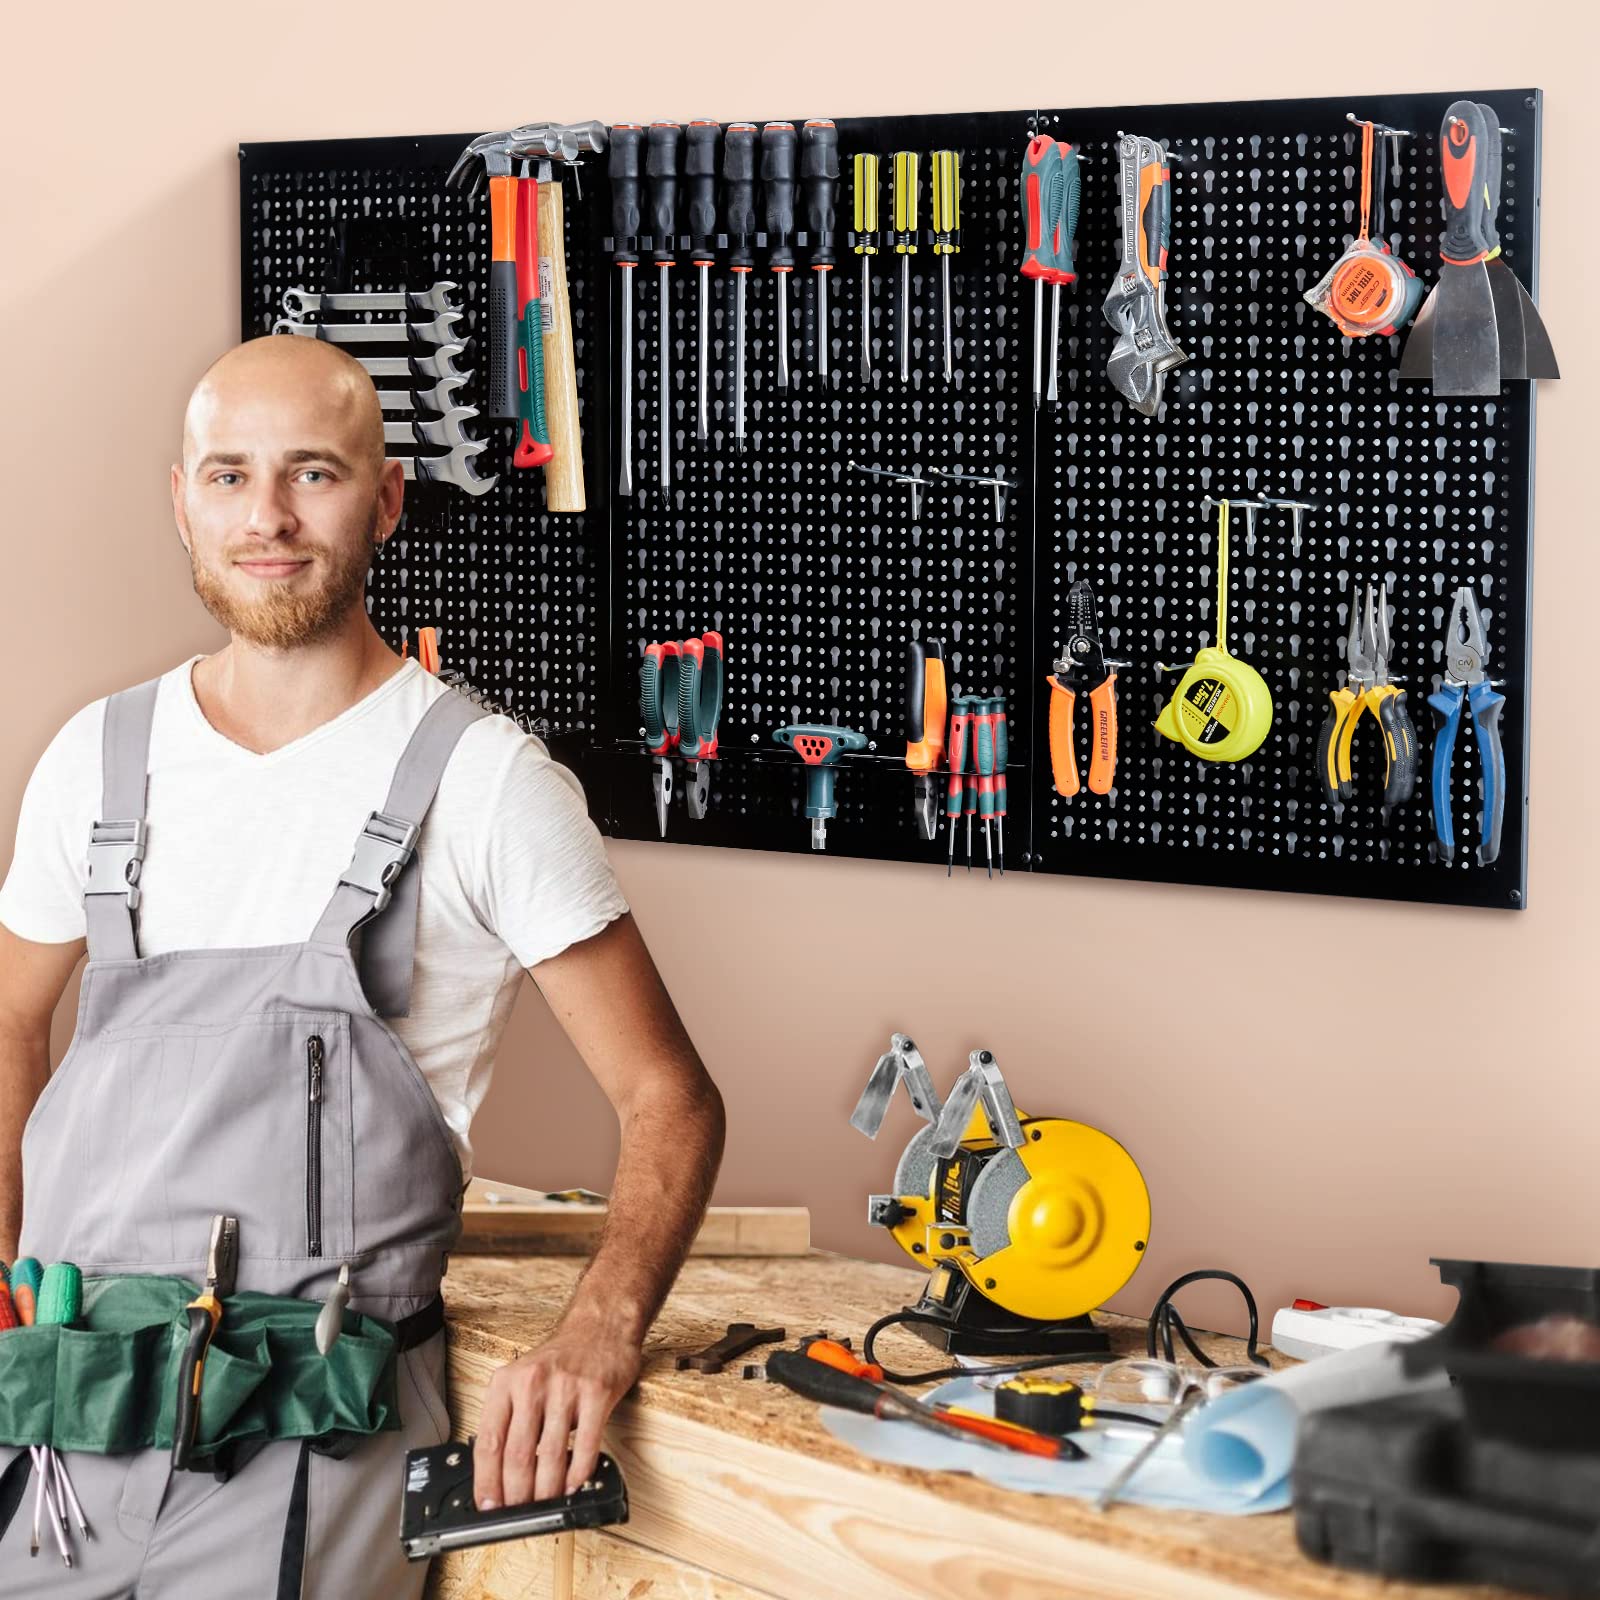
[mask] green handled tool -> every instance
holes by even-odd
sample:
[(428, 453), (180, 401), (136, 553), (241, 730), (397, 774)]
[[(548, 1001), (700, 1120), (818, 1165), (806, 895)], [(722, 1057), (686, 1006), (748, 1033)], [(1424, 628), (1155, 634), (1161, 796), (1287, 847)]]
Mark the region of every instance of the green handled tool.
[(719, 632), (706, 632), (701, 638), (682, 641), (679, 672), (679, 715), (678, 754), (689, 763), (690, 784), (686, 796), (689, 816), (696, 821), (707, 815), (710, 775), (709, 763), (718, 756), (718, 729), (722, 708), (725, 679), (723, 639)]
[(206, 1355), (224, 1312), (223, 1301), (233, 1293), (236, 1283), (239, 1246), (239, 1223), (237, 1217), (218, 1215), (213, 1218), (204, 1290), (186, 1308), (189, 1330), (179, 1371), (179, 1384), (173, 1438), (172, 1460), (175, 1471), (188, 1469), (199, 1425), (200, 1399)]
[[(524, 468), (544, 466), (554, 458), (547, 425), (543, 345), (543, 321), (540, 294), (540, 246), (538, 226), (538, 177), (530, 172), (531, 163), (523, 163), (523, 175), (516, 180), (516, 241), (515, 260), (517, 335), (517, 407), (520, 420), (519, 440), (513, 454), (513, 467)], [(543, 173), (548, 182), (550, 163), (542, 163)]]
[(773, 732), (775, 741), (793, 749), (808, 767), (805, 814), (811, 821), (811, 849), (826, 849), (826, 821), (836, 815), (835, 794), (836, 764), (841, 755), (865, 749), (868, 741), (863, 733), (833, 725), (784, 725)]
[[(949, 823), (949, 839), (947, 865), (947, 878), (952, 875), (957, 825), (962, 815), (965, 792), (965, 770), (971, 758), (972, 716), (972, 698), (958, 696), (950, 701), (950, 720), (947, 744), (949, 777), (946, 800), (946, 816)], [(968, 848), (968, 863), (970, 871), (970, 838)]]
[(672, 788), (672, 756), (679, 742), (681, 647), (677, 641), (647, 642), (641, 664), (640, 707), (647, 747), (652, 757), (652, 788), (660, 835), (665, 838)]
[(1046, 399), (1052, 410), (1058, 406), (1060, 298), (1062, 286), (1076, 281), (1074, 242), (1077, 227), (1081, 184), (1080, 161), (1076, 148), (1062, 140), (1058, 145), (1061, 162), (1058, 208), (1054, 221), (1055, 261), (1049, 280), (1052, 291), (1050, 357)]
[(1025, 232), (1021, 274), (1034, 283), (1033, 378), (1034, 411), (1041, 407), (1044, 392), (1043, 369), (1043, 289), (1061, 271), (1059, 218), (1062, 210), (1065, 173), (1061, 144), (1041, 134), (1031, 138), (1023, 160), (1021, 191)]
[(996, 755), (994, 700), (980, 697), (974, 702), (975, 750), (975, 766), (977, 774), (977, 813), (982, 820), (989, 878), (993, 877), (993, 842), (991, 824), (994, 816)]

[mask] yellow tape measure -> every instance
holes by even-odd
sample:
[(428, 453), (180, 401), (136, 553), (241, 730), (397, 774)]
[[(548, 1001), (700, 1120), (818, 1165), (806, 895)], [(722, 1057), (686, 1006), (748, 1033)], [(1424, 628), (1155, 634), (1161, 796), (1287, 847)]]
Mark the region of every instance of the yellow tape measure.
[(1258, 671), (1228, 651), (1226, 626), (1229, 580), (1229, 501), (1219, 502), (1217, 632), (1215, 645), (1202, 648), (1153, 726), (1165, 738), (1179, 742), (1202, 760), (1235, 761), (1248, 757), (1264, 742), (1271, 728), (1274, 713), (1271, 693)]

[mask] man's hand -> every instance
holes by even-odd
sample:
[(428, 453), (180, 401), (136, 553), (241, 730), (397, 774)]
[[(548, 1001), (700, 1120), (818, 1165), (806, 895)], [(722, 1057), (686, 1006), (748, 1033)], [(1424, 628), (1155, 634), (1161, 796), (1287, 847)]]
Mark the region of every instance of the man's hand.
[[(642, 1364), (641, 1347), (629, 1337), (587, 1321), (562, 1325), (539, 1347), (501, 1366), (490, 1378), (474, 1448), (474, 1494), (478, 1509), (487, 1510), (573, 1492), (595, 1471), (604, 1426), (615, 1405), (636, 1381)], [(575, 1430), (570, 1456), (567, 1440)]]

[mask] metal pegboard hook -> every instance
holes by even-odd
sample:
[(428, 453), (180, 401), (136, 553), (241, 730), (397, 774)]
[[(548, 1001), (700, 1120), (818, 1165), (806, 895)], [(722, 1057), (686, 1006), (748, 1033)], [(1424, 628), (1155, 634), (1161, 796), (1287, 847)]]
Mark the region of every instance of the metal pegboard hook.
[(909, 473), (902, 470), (860, 463), (852, 459), (845, 464), (852, 470), (877, 478), (906, 485), (910, 488), (912, 521), (916, 521), (920, 514), (920, 497), (925, 481), (919, 468)]
[[(1496, 124), (1503, 135), (1515, 135), (1518, 131), (1514, 128)], [(1463, 126), (1462, 120), (1451, 115), (1447, 120), (1447, 125), (1452, 127)]]
[(1291, 513), (1291, 547), (1293, 556), (1300, 556), (1302, 542), (1301, 519), (1302, 513), (1323, 510), (1321, 505), (1311, 502), (1262, 495), (1262, 501), (1265, 506), (1278, 509), (1289, 509)]
[(929, 478), (941, 478), (955, 481), (992, 486), (994, 491), (995, 516), (997, 524), (1004, 522), (1005, 495), (1016, 486), (1014, 480), (994, 475), (974, 475), (946, 469), (928, 469)]
[(1370, 127), (1377, 136), (1399, 139), (1413, 136), (1411, 130), (1401, 129), (1368, 119), (1357, 117), (1354, 112), (1346, 112), (1346, 121), (1357, 126)]

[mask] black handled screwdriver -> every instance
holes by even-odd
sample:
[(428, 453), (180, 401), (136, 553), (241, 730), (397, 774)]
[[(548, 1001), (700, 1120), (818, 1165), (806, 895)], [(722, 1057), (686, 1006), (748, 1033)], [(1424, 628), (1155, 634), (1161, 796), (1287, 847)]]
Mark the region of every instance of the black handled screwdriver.
[(640, 152), (645, 130), (638, 124), (618, 124), (611, 129), (608, 168), (612, 189), (613, 259), (621, 274), (622, 333), (621, 396), (621, 439), (618, 493), (624, 495), (632, 494), (633, 294), (633, 272), (638, 262), (638, 235), (640, 227)]
[(787, 287), (794, 263), (793, 242), (797, 136), (793, 123), (779, 122), (763, 126), (761, 172), (769, 265), (777, 280), (777, 331), (778, 383), (783, 387), (790, 385), (789, 330)]
[(864, 386), (871, 383), (871, 258), (879, 252), (879, 156), (873, 153), (857, 153), (854, 158), (854, 185), (853, 192), (855, 232), (854, 252), (861, 258), (861, 380)]
[(702, 441), (708, 439), (708, 321), (709, 273), (715, 257), (716, 216), (715, 167), (721, 132), (718, 122), (699, 120), (690, 123), (686, 136), (687, 221), (691, 247), (691, 258), (697, 273), (697, 438)]
[(816, 289), (815, 317), (817, 376), (827, 381), (830, 334), (828, 312), (828, 283), (835, 261), (835, 199), (839, 172), (837, 128), (830, 119), (812, 119), (805, 124), (801, 133), (801, 172), (807, 229), (811, 248), (810, 264)]
[(747, 445), (745, 401), (746, 280), (754, 265), (753, 244), (755, 229), (754, 190), (754, 153), (757, 130), (753, 123), (737, 123), (727, 127), (724, 139), (724, 201), (726, 209), (726, 232), (729, 242), (729, 262), (736, 284), (735, 379), (735, 441), (741, 452)]
[(899, 333), (900, 359), (899, 367), (901, 382), (909, 380), (910, 261), (918, 248), (919, 155), (913, 151), (901, 151), (893, 154), (892, 204), (893, 210), (892, 242), (901, 262), (900, 322)]
[(658, 356), (659, 486), (669, 488), (671, 476), (670, 383), (670, 269), (675, 263), (678, 152), (681, 136), (679, 124), (658, 121), (649, 128), (646, 153), (647, 207), (652, 246), (652, 258), (658, 269)]

